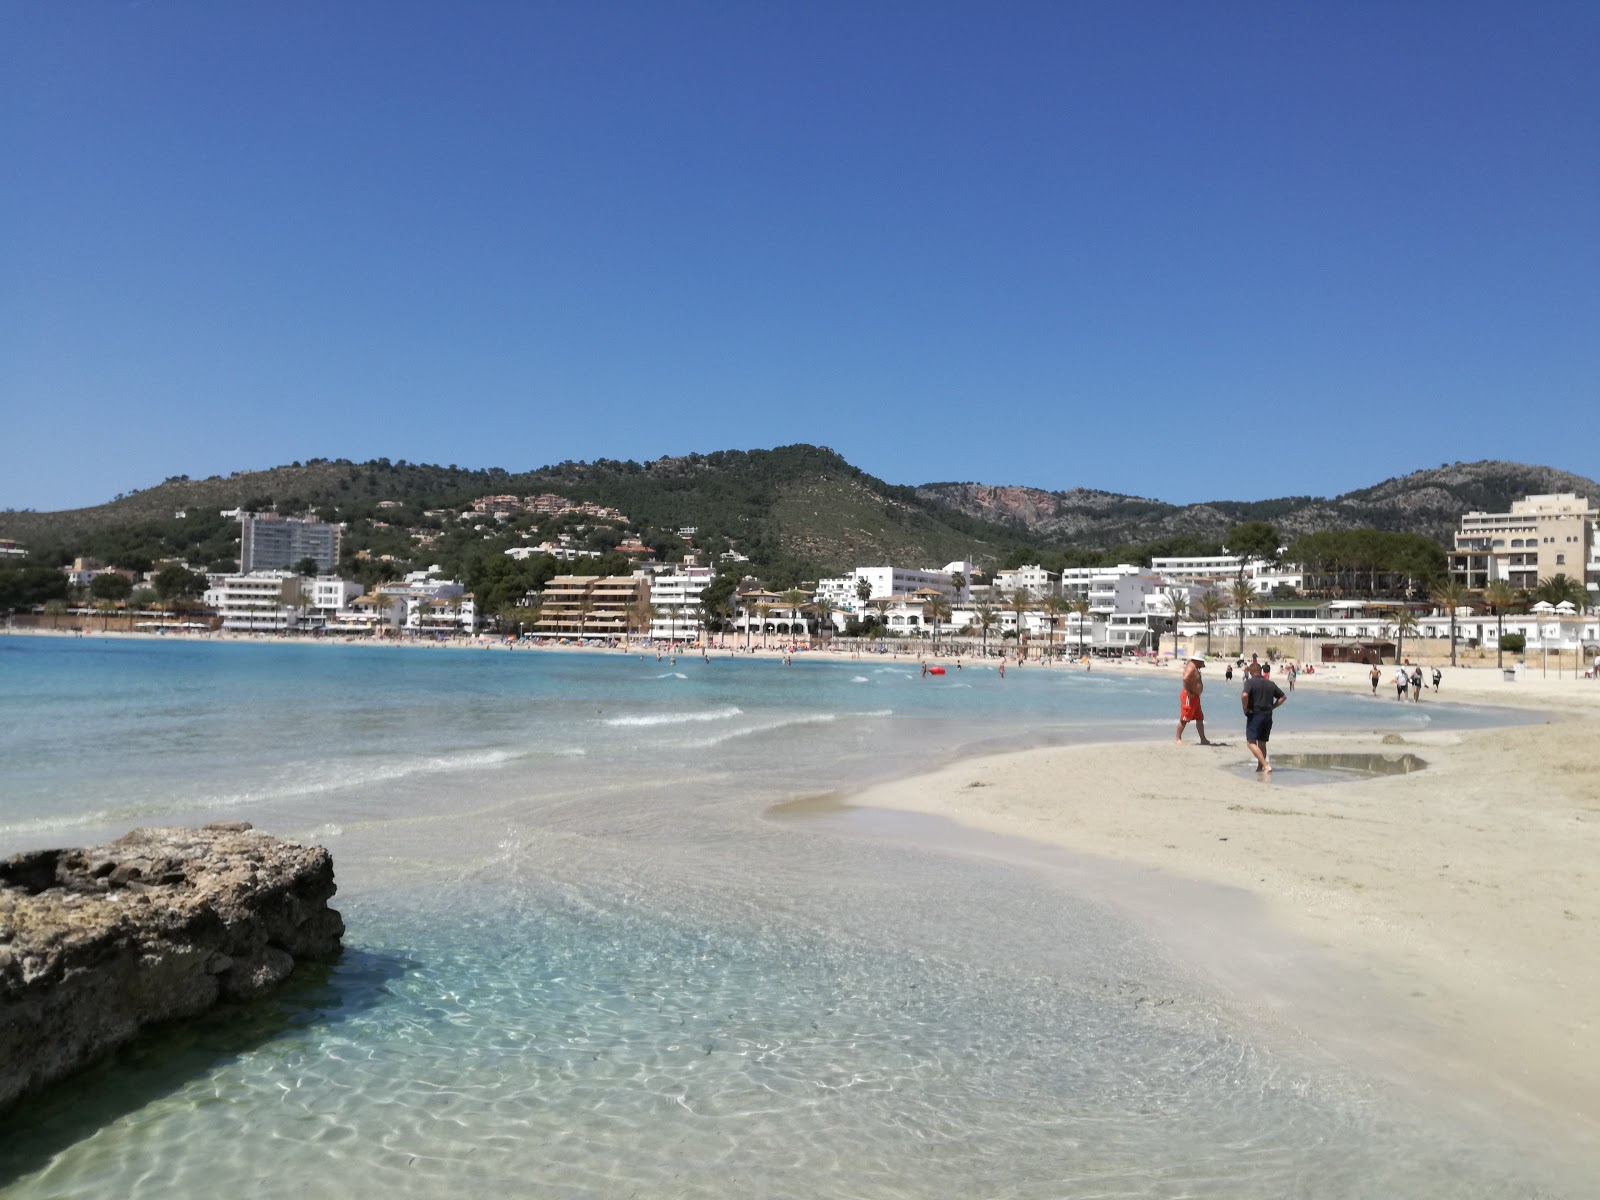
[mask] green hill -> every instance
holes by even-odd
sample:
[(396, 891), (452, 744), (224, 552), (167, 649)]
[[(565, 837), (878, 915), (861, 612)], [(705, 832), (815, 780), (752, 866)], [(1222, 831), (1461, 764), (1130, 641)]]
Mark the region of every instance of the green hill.
[(323, 520), (347, 522), (346, 551), (365, 550), (452, 571), (487, 543), (512, 542), (515, 530), (477, 529), (456, 517), (476, 497), (495, 494), (531, 495), (546, 492), (617, 508), (628, 517), (628, 529), (669, 556), (685, 548), (675, 531), (695, 527), (694, 543), (716, 552), (731, 547), (751, 557), (753, 567), (779, 586), (840, 571), (862, 562), (906, 562), (931, 566), (966, 557), (994, 562), (1026, 545), (1023, 536), (865, 474), (827, 448), (797, 445), (768, 450), (728, 451), (645, 462), (567, 462), (527, 472), (482, 471), (382, 460), (364, 463), (320, 460), (262, 471), (195, 479), (179, 477), (91, 508), (53, 512), (0, 512), (0, 536), (18, 538), (38, 557), (59, 561), (78, 553), (127, 564), (178, 554), (196, 564), (220, 564), (236, 556), (237, 526), (219, 513), (236, 507), (294, 513), (312, 510)]

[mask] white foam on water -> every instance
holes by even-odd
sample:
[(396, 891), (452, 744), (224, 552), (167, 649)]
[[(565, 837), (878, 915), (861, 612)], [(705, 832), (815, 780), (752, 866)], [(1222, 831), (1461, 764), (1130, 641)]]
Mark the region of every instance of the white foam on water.
[(743, 710), (735, 705), (723, 709), (695, 712), (640, 714), (605, 719), (602, 724), (614, 727), (645, 727), (726, 720), (743, 714)]
[(852, 676), (851, 682), (856, 683), (866, 683), (870, 681), (866, 676)]
[[(228, 810), (295, 798), (324, 795), (380, 783), (390, 783), (413, 777), (467, 770), (497, 768), (519, 760), (541, 757), (541, 750), (495, 750), (463, 752), (395, 762), (367, 763), (360, 760), (348, 761), (332, 769), (299, 764), (263, 787), (194, 796), (180, 792), (76, 814), (64, 814), (0, 824), (0, 835), (38, 833), (60, 828), (82, 828), (139, 821), (173, 812)], [(325, 771), (320, 779), (293, 779), (292, 771)], [(563, 748), (555, 754), (574, 753)]]

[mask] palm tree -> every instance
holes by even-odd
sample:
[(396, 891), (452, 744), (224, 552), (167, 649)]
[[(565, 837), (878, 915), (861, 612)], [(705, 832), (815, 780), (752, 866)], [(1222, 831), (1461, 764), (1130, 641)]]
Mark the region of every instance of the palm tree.
[(817, 616), (818, 622), (818, 640), (819, 646), (823, 638), (824, 631), (832, 629), (832, 615), (841, 608), (838, 604), (827, 598), (819, 597), (811, 602), (810, 607)]
[(594, 606), (594, 600), (592, 596), (587, 594), (579, 600), (577, 607), (579, 622), (579, 636), (580, 642), (583, 640), (587, 619)]
[(1057, 628), (1060, 620), (1067, 610), (1067, 603), (1061, 596), (1051, 595), (1043, 599), (1042, 606), (1049, 618), (1050, 624), (1050, 644), (1048, 648), (1050, 653), (1054, 653), (1054, 644)]
[(925, 606), (926, 613), (933, 618), (933, 645), (936, 654), (937, 652), (941, 622), (949, 618), (952, 612), (952, 607), (948, 599), (942, 596), (930, 598)]
[(1403, 662), (1403, 647), (1405, 638), (1408, 633), (1415, 635), (1417, 628), (1417, 620), (1415, 616), (1410, 610), (1402, 608), (1390, 611), (1388, 618), (1396, 633), (1397, 639), (1396, 662)]
[(1497, 668), (1503, 668), (1503, 621), (1505, 613), (1520, 602), (1519, 593), (1505, 580), (1496, 580), (1490, 584), (1483, 594), (1484, 602), (1497, 617)]
[[(782, 595), (782, 602), (790, 611), (792, 618), (802, 610), (809, 602), (809, 595), (799, 588), (793, 588), (785, 591)], [(790, 634), (793, 635), (793, 621), (791, 618), (790, 627)], [(802, 623), (805, 618), (801, 617)]]
[(859, 606), (866, 606), (872, 597), (872, 584), (867, 578), (862, 577), (857, 580), (855, 591)]
[(1019, 659), (1023, 653), (1024, 627), (1023, 616), (1033, 608), (1033, 599), (1031, 593), (1028, 589), (1019, 587), (1009, 598), (1007, 605), (1017, 616), (1017, 630), (1016, 628)]
[(1213, 590), (1207, 590), (1198, 597), (1194, 606), (1205, 624), (1206, 648), (1208, 655), (1212, 650), (1211, 631), (1211, 624), (1228, 611), (1229, 605), (1227, 597)]
[(1245, 622), (1248, 611), (1255, 603), (1256, 597), (1254, 590), (1248, 582), (1243, 580), (1235, 580), (1228, 589), (1228, 597), (1231, 607), (1238, 613), (1240, 639), (1239, 654), (1243, 656), (1245, 648)]
[(983, 654), (987, 658), (987, 637), (989, 630), (998, 622), (998, 613), (992, 605), (987, 603), (980, 603), (974, 607), (974, 612), (981, 630), (982, 638)]
[(880, 638), (887, 627), (887, 613), (892, 604), (892, 600), (887, 597), (880, 597), (870, 601), (870, 606), (877, 614)]
[(1540, 580), (1533, 592), (1534, 599), (1556, 605), (1569, 601), (1579, 611), (1588, 605), (1589, 597), (1586, 588), (1582, 582), (1571, 578), (1563, 572)]
[(1174, 591), (1168, 591), (1165, 596), (1168, 609), (1168, 614), (1172, 625), (1173, 641), (1173, 653), (1175, 660), (1178, 652), (1178, 623), (1189, 615), (1189, 601), (1186, 594)]
[(638, 600), (626, 606), (625, 615), (625, 631), (627, 636), (631, 638), (637, 630), (649, 627), (653, 620), (653, 609), (648, 601)]
[(1079, 633), (1079, 658), (1084, 658), (1084, 641), (1085, 637), (1084, 624), (1090, 617), (1092, 610), (1091, 604), (1087, 597), (1079, 595), (1067, 602), (1067, 610), (1077, 616)]
[(775, 606), (768, 602), (760, 602), (753, 606), (762, 625), (763, 639), (763, 648), (767, 648), (767, 619), (773, 611)]
[(1456, 635), (1457, 610), (1470, 599), (1468, 589), (1460, 581), (1452, 580), (1435, 585), (1431, 592), (1431, 598), (1434, 603), (1447, 611), (1449, 618), (1449, 628), (1451, 667), (1457, 666)]
[(958, 603), (961, 599), (962, 591), (966, 587), (967, 581), (966, 577), (963, 573), (959, 572), (952, 572), (950, 578), (951, 584), (954, 591), (954, 598)]

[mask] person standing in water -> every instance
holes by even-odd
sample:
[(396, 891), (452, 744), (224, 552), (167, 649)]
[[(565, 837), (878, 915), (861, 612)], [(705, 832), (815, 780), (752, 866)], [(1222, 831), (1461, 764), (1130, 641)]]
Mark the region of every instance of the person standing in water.
[(1248, 748), (1257, 761), (1256, 773), (1270, 773), (1272, 768), (1268, 759), (1268, 744), (1271, 732), (1274, 710), (1288, 700), (1286, 694), (1263, 672), (1247, 669), (1241, 701), (1246, 721), (1246, 740)]

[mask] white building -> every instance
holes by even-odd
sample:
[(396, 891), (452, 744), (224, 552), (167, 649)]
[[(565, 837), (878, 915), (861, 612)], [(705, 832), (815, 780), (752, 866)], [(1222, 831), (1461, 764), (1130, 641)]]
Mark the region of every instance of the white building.
[(474, 597), (467, 593), (460, 581), (436, 579), (429, 571), (410, 572), (401, 582), (380, 585), (372, 590), (371, 597), (381, 612), (394, 613), (405, 630), (415, 633), (471, 633), (477, 628), (477, 614)]
[(1238, 578), (1247, 564), (1237, 555), (1215, 555), (1211, 556), (1173, 556), (1153, 557), (1150, 569), (1167, 579), (1179, 582), (1203, 581)]
[(298, 627), (298, 617), (294, 599), (286, 585), (297, 578), (291, 571), (276, 570), (225, 576), (215, 579), (204, 594), (203, 601), (221, 616), (223, 630), (246, 632), (276, 632)]
[(1105, 573), (1096, 575), (1089, 581), (1088, 595), (1092, 614), (1103, 619), (1113, 614), (1142, 614), (1145, 609), (1145, 597), (1160, 592), (1163, 586), (1162, 578), (1154, 573), (1136, 569), (1130, 572), (1119, 566)]
[[(859, 591), (861, 581), (865, 581), (870, 589), (868, 600), (906, 598), (923, 589), (936, 589), (954, 603), (965, 603), (971, 598), (971, 578), (977, 567), (971, 562), (959, 561), (947, 564), (941, 569), (886, 566), (876, 567), (857, 567), (848, 575), (820, 580), (814, 594), (817, 599), (826, 599), (850, 612), (858, 611), (862, 604)], [(952, 580), (957, 573), (963, 577), (962, 587), (958, 590)]]
[(1103, 581), (1111, 577), (1123, 575), (1137, 575), (1145, 572), (1145, 568), (1132, 564), (1119, 564), (1111, 566), (1065, 568), (1059, 575), (1060, 594), (1068, 599), (1088, 596), (1096, 580)]
[(307, 580), (286, 569), (211, 577), (203, 601), (219, 613), (224, 630), (267, 632), (318, 628), (333, 622), (350, 601), (363, 594), (361, 585), (333, 576), (321, 576)]
[(996, 572), (993, 578), (993, 588), (998, 595), (1014, 595), (1020, 591), (1025, 591), (1036, 599), (1061, 595), (1061, 575), (1044, 569), (1041, 565), (1035, 564)]
[(699, 594), (714, 582), (715, 572), (712, 568), (688, 566), (672, 573), (659, 573), (652, 578), (650, 588), (652, 619), (649, 636), (655, 640), (676, 641), (694, 640), (698, 637), (702, 612)]

